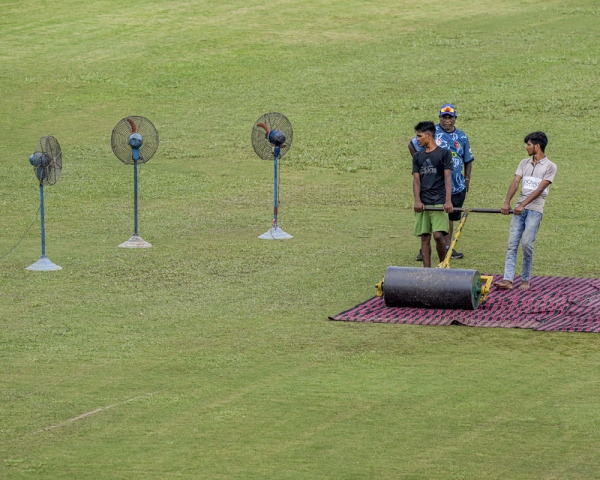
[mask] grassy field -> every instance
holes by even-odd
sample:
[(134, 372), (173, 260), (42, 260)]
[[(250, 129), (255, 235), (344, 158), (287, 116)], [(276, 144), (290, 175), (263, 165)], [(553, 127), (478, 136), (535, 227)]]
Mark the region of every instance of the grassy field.
[[(24, 271), (41, 254), (37, 224), (14, 251), (0, 260), (0, 478), (408, 478), (413, 479), (600, 478), (600, 335), (507, 330), (333, 323), (326, 318), (369, 298), (388, 265), (415, 265), (410, 160), (406, 146), (418, 120), (433, 119), (441, 103), (452, 102), (460, 109), (457, 125), (468, 133), (476, 160), (468, 205), (499, 208), (519, 161), (526, 156), (522, 137), (534, 130), (544, 130), (551, 139), (546, 154), (559, 166), (536, 245), (534, 275), (599, 276), (598, 258), (600, 122), (600, 6), (596, 0), (458, 0), (451, 2), (394, 0), (272, 1), (18, 1), (0, 2), (0, 256), (13, 248), (36, 216), (39, 191), (28, 159), (41, 135), (55, 134), (63, 148), (64, 169), (58, 184), (46, 189), (47, 255), (64, 270), (45, 274)], [(138, 252), (116, 248), (132, 234), (132, 170), (111, 154), (110, 136), (113, 126), (127, 114), (151, 118), (162, 136), (158, 153), (141, 171), (140, 234), (155, 246)], [(282, 111), (294, 124), (294, 146), (281, 163), (281, 226), (295, 238), (281, 243), (257, 240), (270, 226), (272, 211), (272, 164), (256, 157), (250, 143), (251, 122), (268, 111)], [(508, 229), (507, 217), (471, 216), (458, 247), (466, 255), (459, 265), (490, 273), (502, 273)]]

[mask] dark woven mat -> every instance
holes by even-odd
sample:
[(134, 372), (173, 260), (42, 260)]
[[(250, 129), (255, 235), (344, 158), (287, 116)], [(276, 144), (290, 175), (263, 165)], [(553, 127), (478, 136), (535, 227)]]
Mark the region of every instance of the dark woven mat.
[[(461, 325), (477, 327), (523, 328), (550, 331), (583, 332), (593, 332), (600, 333), (600, 278), (532, 277), (531, 288), (525, 291), (519, 290), (520, 278), (516, 277), (514, 284), (515, 288), (509, 291), (502, 291), (492, 288), (485, 303), (476, 310), (419, 309), (415, 308), (387, 308), (381, 298), (375, 297), (337, 315), (329, 317), (330, 320), (341, 321), (433, 325)], [(494, 282), (502, 278), (494, 276)]]

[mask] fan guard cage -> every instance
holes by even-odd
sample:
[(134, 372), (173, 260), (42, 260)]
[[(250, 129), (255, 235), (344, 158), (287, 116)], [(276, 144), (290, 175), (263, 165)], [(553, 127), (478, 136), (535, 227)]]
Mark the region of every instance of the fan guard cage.
[(33, 154), (41, 154), (42, 158), (39, 166), (34, 166), (34, 171), (41, 185), (53, 185), (58, 181), (62, 168), (62, 152), (58, 140), (52, 136), (45, 136), (40, 138)]
[(150, 120), (144, 117), (138, 116), (130, 116), (122, 118), (113, 129), (111, 139), (111, 146), (114, 154), (125, 164), (133, 165), (134, 161), (132, 158), (132, 149), (127, 141), (133, 132), (133, 128), (129, 120), (133, 121), (136, 126), (137, 132), (143, 139), (143, 143), (139, 150), (141, 155), (137, 163), (144, 163), (150, 160), (157, 150), (159, 143), (159, 136), (157, 130)]
[(266, 131), (259, 125), (262, 124), (266, 125), (269, 131), (278, 130), (284, 133), (286, 140), (282, 146), (281, 144), (280, 157), (282, 157), (290, 150), (293, 139), (293, 129), (291, 123), (285, 115), (275, 112), (271, 112), (263, 115), (256, 120), (252, 129), (252, 143), (254, 150), (259, 157), (264, 160), (273, 160), (274, 156), (271, 144), (267, 138)]

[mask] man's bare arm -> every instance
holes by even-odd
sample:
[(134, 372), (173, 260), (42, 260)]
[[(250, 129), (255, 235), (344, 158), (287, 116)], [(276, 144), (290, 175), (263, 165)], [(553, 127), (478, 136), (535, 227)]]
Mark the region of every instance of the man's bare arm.
[(466, 163), (464, 166), (464, 174), (466, 185), (466, 189), (467, 193), (469, 191), (471, 174), (472, 169), (472, 165), (473, 161)]
[(444, 178), (446, 194), (445, 203), (443, 208), (446, 213), (453, 213), (453, 207), (451, 199), (452, 193), (452, 170), (444, 170)]
[(425, 209), (420, 199), (420, 191), (421, 187), (420, 178), (420, 173), (413, 173), (413, 181), (414, 205), (414, 212), (421, 212)]
[(409, 152), (410, 152), (412, 158), (415, 155), (416, 151), (413, 144), (412, 145), (412, 141), (410, 141), (408, 145)]
[(522, 177), (516, 174), (509, 188), (504, 203), (501, 209), (501, 213), (508, 216), (510, 209), (510, 202), (514, 196), (518, 188), (521, 181)]

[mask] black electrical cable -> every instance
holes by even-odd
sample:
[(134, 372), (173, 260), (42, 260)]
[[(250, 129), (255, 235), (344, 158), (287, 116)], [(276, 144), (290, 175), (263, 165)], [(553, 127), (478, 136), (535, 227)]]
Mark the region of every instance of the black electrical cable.
[(21, 238), (8, 252), (1, 256), (0, 255), (0, 259), (4, 258), (5, 257), (11, 253), (21, 242), (25, 237), (35, 222), (37, 221), (39, 212), (40, 212), (41, 206), (37, 209), (36, 216)]

